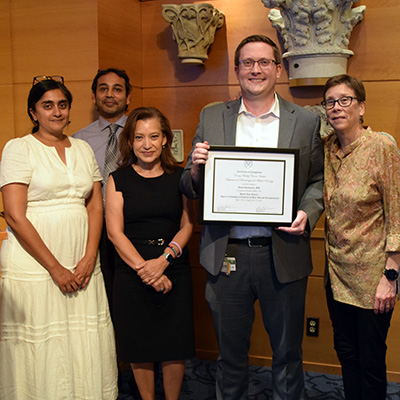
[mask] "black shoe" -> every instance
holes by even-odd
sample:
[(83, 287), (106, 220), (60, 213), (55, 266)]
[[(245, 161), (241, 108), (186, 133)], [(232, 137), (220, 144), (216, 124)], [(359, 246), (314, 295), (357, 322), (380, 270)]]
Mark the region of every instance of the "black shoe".
[(142, 400), (140, 393), (135, 380), (133, 374), (132, 374), (129, 379), (128, 383), (131, 394), (132, 395), (134, 400)]

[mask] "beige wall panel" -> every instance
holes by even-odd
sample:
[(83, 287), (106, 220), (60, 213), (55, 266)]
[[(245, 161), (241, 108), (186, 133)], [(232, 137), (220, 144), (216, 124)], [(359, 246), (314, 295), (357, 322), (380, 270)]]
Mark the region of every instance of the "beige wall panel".
[(27, 100), (31, 86), (31, 82), (27, 83), (21, 84), (14, 84), (14, 124), (15, 130), (14, 132), (16, 137), (21, 137), (30, 132), (32, 125), (31, 121), (28, 116), (27, 111)]
[[(12, 99), (13, 99), (13, 87), (10, 85), (0, 85), (0, 105), (1, 113), (0, 136), (0, 152), (1, 152), (6, 142), (14, 137), (14, 107)], [(4, 230), (6, 226), (4, 219), (0, 217), (0, 230)], [(3, 209), (2, 197), (0, 195), (0, 211), (4, 210)]]
[(13, 87), (10, 85), (0, 85), (0, 105), (1, 113), (0, 136), (0, 152), (3, 148), (5, 143), (10, 139), (14, 137), (14, 105), (12, 100), (13, 98)]
[(138, 107), (142, 106), (143, 100), (142, 101), (142, 96), (143, 92), (141, 88), (137, 88), (133, 87), (131, 91), (131, 100), (128, 108), (128, 112), (129, 112)]
[(400, 344), (398, 339), (400, 330), (400, 314), (399, 305), (398, 303), (392, 316), (391, 325), (388, 336), (387, 343), (387, 363), (388, 379), (392, 381), (400, 382), (400, 360), (399, 356), (400, 352)]
[(298, 87), (290, 88), (288, 84), (284, 83), (279, 83), (276, 87), (276, 91), (285, 99), (301, 106), (309, 106), (320, 105), (322, 100), (323, 88), (321, 87)]
[(142, 52), (141, 43), (141, 3), (137, 0), (118, 0), (114, 1), (102, 0), (98, 0), (99, 16), (98, 14), (99, 56), (99, 67), (103, 69), (112, 68), (125, 69), (133, 86), (138, 87), (142, 87), (142, 61), (141, 56)]
[(20, 0), (16, 2), (10, 2), (13, 75), (14, 82), (21, 83), (31, 83), (34, 75), (63, 75), (67, 81), (76, 80), (89, 80), (98, 66), (97, 11), (97, 0), (72, 0), (67, 2), (59, 0), (49, 1), (39, 0), (35, 1), (27, 0)]
[[(8, 140), (14, 137), (14, 96), (12, 82), (13, 73), (12, 68), (11, 35), (10, 26), (10, 16), (9, 1), (2, 1), (0, 4), (0, 107), (1, 111), (0, 128), (0, 152)], [(3, 230), (7, 227), (4, 219), (0, 217), (0, 230)], [(0, 195), (0, 210), (3, 210), (3, 205), (2, 198)]]
[[(254, 33), (261, 33), (266, 34), (277, 40), (276, 31), (271, 26), (267, 18), (269, 10), (264, 7), (261, 1), (225, 0), (212, 1), (212, 5), (225, 14), (226, 19), (223, 27), (216, 32), (214, 42), (209, 51), (209, 57), (204, 66), (184, 65), (178, 57), (178, 50), (176, 42), (172, 39), (172, 30), (170, 24), (164, 20), (161, 13), (164, 1), (157, 0), (149, 2), (144, 2), (142, 6), (143, 24), (143, 87), (156, 87), (214, 85), (235, 84), (236, 80), (233, 68), (234, 51), (236, 47), (243, 38)], [(177, 1), (173, 4), (196, 3), (188, 1)]]
[(313, 266), (313, 270), (311, 275), (314, 277), (324, 277), (325, 263), (325, 256), (324, 237), (320, 238), (312, 238), (311, 241), (312, 258)]
[(364, 20), (355, 27), (350, 39), (349, 48), (354, 51), (355, 55), (350, 58), (348, 64), (348, 73), (356, 76), (363, 80), (396, 80), (400, 78), (400, 72), (398, 66), (400, 62), (400, 55), (397, 50), (400, 43), (399, 26), (398, 21), (400, 17), (400, 2), (397, 0), (384, 0), (380, 1), (372, 0), (363, 0), (356, 3), (355, 6), (363, 5), (367, 6)]
[(367, 103), (365, 117), (364, 116), (365, 123), (369, 125), (374, 130), (387, 132), (394, 136), (398, 144), (400, 144), (400, 80), (388, 82), (383, 81), (369, 82), (365, 82)]
[(10, 84), (12, 81), (12, 65), (11, 61), (12, 57), (11, 50), (11, 43), (10, 20), (10, 16), (9, 1), (1, 1), (0, 4), (0, 85), (5, 84)]
[(324, 233), (324, 226), (325, 214), (323, 213), (320, 218), (315, 227), (311, 237), (311, 248), (312, 254), (313, 270), (310, 276), (317, 277), (324, 277), (325, 263), (325, 256)]

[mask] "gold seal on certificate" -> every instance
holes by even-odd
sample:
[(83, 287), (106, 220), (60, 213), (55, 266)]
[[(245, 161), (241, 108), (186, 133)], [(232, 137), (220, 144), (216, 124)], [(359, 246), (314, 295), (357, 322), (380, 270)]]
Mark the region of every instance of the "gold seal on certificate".
[(202, 186), (203, 192), (200, 198), (200, 223), (221, 223), (254, 225), (259, 224), (286, 226), (291, 224), (296, 215), (295, 205), (297, 176), (298, 170), (298, 157), (299, 151), (295, 149), (279, 149), (221, 146), (211, 146), (209, 150), (209, 157), (204, 168), (204, 182)]

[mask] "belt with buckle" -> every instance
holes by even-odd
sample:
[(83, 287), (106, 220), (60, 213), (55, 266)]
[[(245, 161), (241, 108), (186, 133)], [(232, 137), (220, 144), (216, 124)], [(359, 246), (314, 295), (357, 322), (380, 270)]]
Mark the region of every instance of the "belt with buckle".
[(150, 245), (157, 246), (163, 246), (166, 242), (164, 239), (160, 238), (158, 239), (131, 239), (131, 243), (134, 244)]
[(270, 246), (272, 243), (272, 238), (270, 237), (251, 237), (249, 238), (242, 239), (230, 238), (228, 240), (228, 244), (239, 244), (246, 245), (249, 247), (261, 247)]

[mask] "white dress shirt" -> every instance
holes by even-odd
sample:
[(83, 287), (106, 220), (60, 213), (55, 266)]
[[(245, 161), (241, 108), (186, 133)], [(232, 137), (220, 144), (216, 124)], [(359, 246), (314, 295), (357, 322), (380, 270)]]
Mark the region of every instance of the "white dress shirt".
[[(246, 109), (242, 99), (238, 114), (236, 136), (235, 142), (236, 146), (245, 147), (257, 147), (278, 148), (280, 113), (279, 104), (279, 100), (275, 92), (275, 100), (270, 110), (256, 117)], [(263, 226), (237, 226), (231, 226), (229, 237), (232, 238), (265, 237), (271, 236), (271, 228)]]

